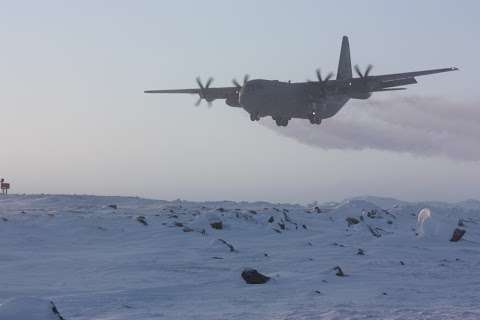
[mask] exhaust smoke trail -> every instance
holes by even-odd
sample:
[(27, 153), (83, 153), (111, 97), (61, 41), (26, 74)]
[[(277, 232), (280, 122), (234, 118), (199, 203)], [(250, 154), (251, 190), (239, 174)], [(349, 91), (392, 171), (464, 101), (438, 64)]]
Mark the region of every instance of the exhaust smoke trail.
[(362, 150), (369, 149), (397, 152), (402, 152), (420, 156), (443, 156), (452, 159), (475, 161), (480, 161), (480, 106), (478, 101), (455, 101), (443, 98), (416, 96), (411, 97), (381, 99), (361, 101), (355, 100), (346, 105), (337, 115), (332, 118), (324, 120), (320, 126), (311, 125), (307, 120), (299, 120), (291, 121), (288, 127), (279, 128), (271, 121), (262, 121), (264, 125), (281, 134), (308, 145), (326, 149)]

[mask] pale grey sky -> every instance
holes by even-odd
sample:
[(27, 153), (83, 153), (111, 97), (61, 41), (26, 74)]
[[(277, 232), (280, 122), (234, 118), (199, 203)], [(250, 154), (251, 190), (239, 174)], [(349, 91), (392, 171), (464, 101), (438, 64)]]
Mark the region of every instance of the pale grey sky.
[[(395, 137), (391, 138), (392, 148), (371, 148), (367, 131), (363, 131), (363, 150), (336, 149), (332, 141), (325, 150), (321, 141), (313, 144), (278, 133), (267, 124), (252, 123), (244, 111), (230, 108), (218, 100), (211, 109), (192, 106), (197, 97), (144, 95), (144, 89), (194, 87), (196, 75), (215, 77), (214, 85), (229, 85), (233, 77), (240, 78), (247, 72), (254, 78), (300, 81), (314, 77), (314, 70), (336, 71), (341, 35), (349, 35), (353, 62), (361, 65), (374, 64), (374, 73), (397, 72), (456, 65), (461, 68), (459, 72), (420, 78), (419, 84), (405, 92), (375, 98), (374, 102), (400, 95), (449, 100), (449, 109), (468, 100), (469, 105), (477, 105), (478, 93), (476, 88), (480, 47), (477, 40), (479, 3), (475, 1), (343, 1), (339, 4), (329, 1), (53, 1), (0, 1), (0, 87), (0, 127), (2, 134), (0, 154), (0, 174), (12, 182), (13, 191), (21, 193), (70, 193), (135, 195), (165, 199), (216, 200), (261, 200), (298, 202), (336, 200), (356, 195), (373, 194), (409, 199), (457, 200), (474, 197), (479, 198), (480, 161), (453, 158), (444, 152), (430, 155), (418, 151), (424, 138), (418, 130), (397, 153)], [(351, 101), (339, 114), (339, 121), (361, 112), (362, 103)], [(453, 111), (450, 124), (444, 131), (452, 137), (463, 123)], [(447, 147), (443, 147), (437, 120), (434, 135), (439, 135), (436, 147), (452, 152), (452, 138)], [(462, 150), (475, 147), (476, 130), (472, 130)], [(421, 115), (426, 127), (430, 125), (429, 116)], [(410, 142), (413, 153), (404, 152)], [(320, 126), (314, 134), (323, 135)], [(390, 137), (381, 143), (388, 146)], [(391, 116), (388, 123), (396, 125)]]

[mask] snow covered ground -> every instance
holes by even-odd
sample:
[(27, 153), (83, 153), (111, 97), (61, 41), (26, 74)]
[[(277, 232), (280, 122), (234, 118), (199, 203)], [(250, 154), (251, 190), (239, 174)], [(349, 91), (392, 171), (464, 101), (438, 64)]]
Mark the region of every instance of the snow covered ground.
[[(424, 203), (410, 203), (386, 198), (364, 197), (319, 206), (319, 210), (298, 205), (279, 205), (264, 203), (206, 202), (161, 201), (121, 197), (36, 195), (14, 195), (0, 198), (0, 305), (0, 320), (4, 309), (13, 313), (23, 301), (48, 301), (38, 307), (43, 310), (52, 300), (64, 319), (375, 319), (480, 319), (480, 202), (473, 200), (452, 204), (436, 202)], [(267, 283), (262, 285), (247, 285), (240, 276), (243, 268), (253, 268), (273, 278)], [(423, 208), (430, 208), (431, 214), (421, 227), (417, 222), (417, 214)], [(459, 242), (450, 242), (453, 231), (459, 225), (467, 232)], [(333, 269), (339, 265), (347, 276), (339, 277)], [(223, 229), (218, 230), (211, 227), (211, 222), (221, 222)]]

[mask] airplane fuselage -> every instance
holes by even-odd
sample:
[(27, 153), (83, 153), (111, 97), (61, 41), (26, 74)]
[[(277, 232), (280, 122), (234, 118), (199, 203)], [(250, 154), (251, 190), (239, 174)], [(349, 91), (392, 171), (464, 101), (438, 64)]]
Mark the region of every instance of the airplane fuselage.
[(243, 108), (250, 114), (252, 120), (258, 120), (263, 117), (271, 116), (278, 124), (286, 124), (292, 118), (308, 119), (313, 123), (318, 123), (323, 119), (329, 118), (335, 115), (346, 104), (350, 97), (342, 94), (328, 95), (322, 94), (314, 84), (310, 85), (302, 83), (279, 82), (281, 81), (256, 79), (248, 81), (239, 93), (239, 104)]
[[(340, 55), (336, 77), (333, 80), (333, 72), (323, 77), (320, 68), (316, 70), (316, 81), (297, 82), (295, 83), (260, 79), (250, 80), (246, 74), (241, 85), (236, 79), (232, 79), (233, 87), (210, 87), (214, 78), (210, 78), (204, 83), (197, 77), (198, 88), (157, 90), (147, 90), (146, 93), (162, 93), (195, 94), (200, 96), (195, 104), (197, 107), (204, 99), (210, 106), (213, 101), (220, 99), (224, 100), (226, 104), (232, 107), (241, 107), (249, 113), (251, 121), (257, 121), (264, 117), (272, 117), (278, 126), (287, 126), (290, 119), (296, 118), (309, 120), (311, 124), (320, 124), (322, 120), (335, 116), (350, 99), (367, 99), (371, 97), (372, 93), (405, 90), (403, 86), (417, 84), (416, 77), (438, 73), (459, 70), (455, 67), (378, 75), (370, 75), (373, 65), (368, 65), (363, 73), (357, 65), (352, 69), (348, 37), (344, 36), (342, 40)], [(353, 69), (358, 77), (353, 77)]]

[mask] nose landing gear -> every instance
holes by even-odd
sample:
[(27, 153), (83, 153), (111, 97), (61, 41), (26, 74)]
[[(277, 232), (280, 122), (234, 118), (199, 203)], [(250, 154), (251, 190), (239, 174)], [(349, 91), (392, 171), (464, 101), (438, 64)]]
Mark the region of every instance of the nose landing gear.
[(312, 114), (311, 116), (310, 114), (309, 120), (311, 124), (317, 124), (317, 125), (321, 124), (322, 119), (321, 118), (320, 116), (316, 114)]

